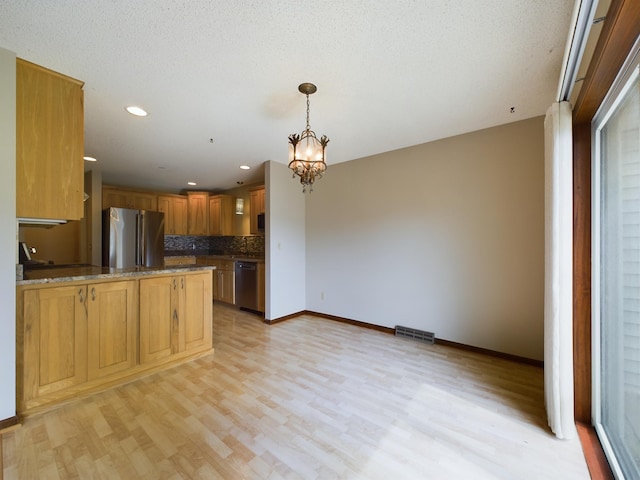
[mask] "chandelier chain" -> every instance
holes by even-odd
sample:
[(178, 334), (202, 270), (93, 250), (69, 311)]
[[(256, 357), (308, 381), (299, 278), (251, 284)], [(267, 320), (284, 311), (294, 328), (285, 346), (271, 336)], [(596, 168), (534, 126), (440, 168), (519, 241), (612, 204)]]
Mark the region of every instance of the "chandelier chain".
[(310, 115), (310, 101), (308, 93), (306, 96), (306, 130), (309, 131), (310, 131), (310, 123), (309, 119)]

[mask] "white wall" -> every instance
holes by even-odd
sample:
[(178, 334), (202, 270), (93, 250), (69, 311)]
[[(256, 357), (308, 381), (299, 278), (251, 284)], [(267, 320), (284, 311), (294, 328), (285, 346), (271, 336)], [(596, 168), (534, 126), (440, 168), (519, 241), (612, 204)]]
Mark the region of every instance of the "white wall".
[(16, 117), (16, 57), (14, 53), (0, 48), (0, 196), (0, 223), (3, 227), (0, 231), (0, 303), (2, 307), (0, 321), (0, 421), (16, 416), (15, 396), (16, 392), (15, 374), (16, 364), (15, 342), (15, 280), (17, 252), (17, 231), (15, 203), (16, 195), (15, 185), (16, 139), (15, 121)]
[(265, 179), (266, 223), (265, 227), (266, 293), (266, 319), (271, 320), (302, 311), (306, 309), (305, 289), (305, 198), (301, 191), (300, 183), (291, 178), (291, 171), (284, 165), (270, 160), (265, 167)]
[(438, 338), (540, 360), (543, 356), (544, 206), (544, 156), (543, 117), (523, 121), (331, 166), (306, 200), (306, 309), (388, 327), (402, 325), (434, 332)]

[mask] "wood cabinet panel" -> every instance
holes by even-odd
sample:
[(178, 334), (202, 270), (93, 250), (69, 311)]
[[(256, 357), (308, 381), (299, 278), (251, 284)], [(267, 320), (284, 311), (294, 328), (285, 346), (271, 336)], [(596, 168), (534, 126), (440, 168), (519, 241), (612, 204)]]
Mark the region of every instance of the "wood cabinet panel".
[(136, 327), (137, 323), (136, 304), (136, 281), (123, 281), (103, 284), (89, 285), (87, 301), (88, 311), (88, 378), (93, 379), (130, 369), (136, 364)]
[(28, 400), (85, 382), (87, 378), (86, 357), (87, 347), (86, 338), (87, 326), (85, 306), (86, 296), (86, 286), (71, 286), (27, 291), (23, 294), (24, 321), (23, 325), (24, 345), (24, 364), (30, 367), (24, 369), (23, 388), (23, 400)]
[(203, 265), (209, 265), (217, 267), (213, 272), (213, 299), (231, 304), (235, 304), (235, 261), (213, 258), (198, 258), (196, 263)]
[(185, 307), (183, 315), (184, 322), (182, 322), (185, 351), (193, 351), (203, 349), (210, 348), (212, 343), (212, 276), (211, 272), (205, 272), (200, 274), (185, 276)]
[(191, 265), (196, 265), (196, 256), (171, 256), (164, 258), (164, 262), (165, 266)]
[(154, 362), (172, 355), (210, 349), (212, 345), (212, 277), (210, 271), (185, 275), (161, 277), (140, 280), (140, 363)]
[(65, 286), (39, 285), (18, 286), (16, 299), (17, 411), (22, 414), (34, 412), (79, 394), (99, 390), (146, 372), (154, 371), (212, 350), (212, 271), (197, 271), (175, 276), (163, 274), (134, 279), (80, 283)]
[(23, 60), (17, 58), (16, 67), (16, 216), (22, 217), (78, 220), (83, 217), (84, 171), (83, 159), (84, 141), (83, 82), (68, 77)]
[(218, 286), (217, 299), (223, 302), (231, 304), (235, 304), (235, 270), (219, 270), (218, 273)]
[(258, 215), (265, 212), (265, 187), (261, 187), (250, 191), (250, 234), (256, 234), (261, 233), (258, 228)]
[(165, 213), (165, 234), (176, 235), (186, 235), (188, 232), (188, 218), (187, 197), (175, 195), (158, 195), (158, 211)]
[(140, 340), (140, 363), (147, 363), (170, 356), (172, 352), (172, 336), (174, 329), (174, 322), (177, 322), (177, 314), (174, 310), (176, 299), (174, 282), (172, 277), (160, 277), (141, 280), (139, 290)]
[(157, 195), (148, 193), (140, 192), (132, 192), (129, 196), (130, 208), (144, 210), (154, 211), (158, 211), (157, 200)]
[(217, 195), (209, 197), (209, 235), (233, 235), (233, 217), (234, 213), (233, 208), (233, 197), (226, 195)]
[(103, 186), (102, 197), (102, 208), (105, 209), (111, 207), (127, 208), (154, 211), (158, 211), (158, 197), (155, 193), (118, 188), (120, 187)]
[(209, 195), (205, 192), (188, 192), (187, 196), (188, 200), (188, 235), (208, 235), (209, 205)]

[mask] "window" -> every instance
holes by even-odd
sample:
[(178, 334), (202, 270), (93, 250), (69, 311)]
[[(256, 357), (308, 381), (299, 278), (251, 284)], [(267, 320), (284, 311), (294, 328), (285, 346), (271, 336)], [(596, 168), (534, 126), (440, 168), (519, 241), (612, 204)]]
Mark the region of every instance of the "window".
[(637, 50), (636, 49), (594, 119), (593, 218), (593, 407), (594, 424), (613, 470), (617, 478), (640, 478), (640, 86)]

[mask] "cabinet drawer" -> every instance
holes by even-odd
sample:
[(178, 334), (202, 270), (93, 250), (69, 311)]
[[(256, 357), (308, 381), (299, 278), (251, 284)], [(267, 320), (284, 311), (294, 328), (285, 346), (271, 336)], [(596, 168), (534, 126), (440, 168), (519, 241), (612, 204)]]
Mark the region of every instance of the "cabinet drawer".
[(195, 256), (175, 256), (173, 257), (165, 257), (164, 262), (165, 266), (189, 265), (196, 265), (196, 260)]

